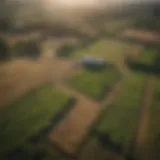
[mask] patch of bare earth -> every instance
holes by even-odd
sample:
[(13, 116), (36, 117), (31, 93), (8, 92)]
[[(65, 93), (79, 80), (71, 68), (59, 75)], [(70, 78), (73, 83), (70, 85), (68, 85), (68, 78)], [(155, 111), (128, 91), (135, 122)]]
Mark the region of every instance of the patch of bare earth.
[(146, 41), (147, 39), (147, 41), (158, 42), (160, 41), (160, 33), (158, 32), (153, 32), (142, 30), (128, 29), (127, 29), (120, 34), (120, 35), (124, 37), (134, 38)]

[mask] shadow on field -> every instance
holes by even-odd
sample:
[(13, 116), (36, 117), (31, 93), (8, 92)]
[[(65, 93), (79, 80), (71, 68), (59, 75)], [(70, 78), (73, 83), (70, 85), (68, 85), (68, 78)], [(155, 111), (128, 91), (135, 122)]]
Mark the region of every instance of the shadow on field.
[(98, 137), (98, 140), (101, 146), (105, 149), (109, 150), (118, 154), (119, 155), (123, 155), (123, 147), (121, 143), (113, 141), (108, 133), (101, 132), (94, 130), (92, 134), (97, 137)]
[[(21, 147), (15, 149), (15, 150), (8, 153), (6, 154), (8, 155), (4, 155), (6, 159), (6, 157), (10, 160), (26, 160), (30, 159), (39, 160), (43, 159), (47, 153), (44, 153), (46, 152), (42, 150), (38, 151), (40, 150), (35, 146), (37, 146), (44, 143), (45, 144), (51, 141), (48, 139), (48, 135), (51, 131), (55, 130), (54, 129), (58, 124), (64, 117), (68, 112), (72, 110), (75, 105), (76, 101), (76, 99), (75, 98), (71, 98), (66, 104), (62, 110), (55, 116), (52, 119), (50, 123), (47, 127), (43, 129), (36, 135), (29, 139), (27, 143), (29, 142), (30, 145), (26, 147), (24, 143)], [(54, 147), (57, 149), (59, 148), (57, 146), (53, 144), (53, 148)], [(58, 150), (58, 151), (62, 151), (60, 150)], [(64, 154), (66, 155), (65, 152)]]
[(149, 74), (154, 74), (159, 75), (160, 73), (160, 66), (151, 66), (149, 65), (136, 62), (128, 62), (129, 67), (134, 70), (138, 72), (141, 72)]
[(66, 115), (69, 112), (73, 109), (76, 103), (76, 99), (75, 98), (71, 98), (66, 104), (62, 110), (53, 117), (49, 125), (45, 128), (38, 134), (30, 139), (29, 141), (32, 143), (37, 143), (42, 139), (47, 137), (44, 136), (48, 136), (49, 133), (54, 130), (54, 129)]

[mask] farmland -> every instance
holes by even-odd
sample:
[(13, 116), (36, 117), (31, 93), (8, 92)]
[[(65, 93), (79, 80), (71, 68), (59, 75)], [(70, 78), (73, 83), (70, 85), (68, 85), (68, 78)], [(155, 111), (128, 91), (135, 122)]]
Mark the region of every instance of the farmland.
[(118, 143), (122, 146), (124, 154), (125, 153), (127, 153), (131, 144), (136, 128), (138, 117), (140, 110), (142, 98), (144, 87), (145, 77), (141, 75), (135, 74), (128, 77), (124, 81), (124, 85), (122, 91), (115, 104), (112, 106), (105, 107), (101, 114), (97, 123), (94, 127), (99, 133), (104, 133), (109, 136), (112, 143)]
[(71, 77), (68, 81), (69, 85), (79, 91), (80, 91), (96, 100), (102, 100), (106, 94), (110, 91), (113, 86), (120, 78), (120, 73), (114, 68), (109, 68), (111, 67), (104, 69), (100, 71), (93, 71), (85, 70), (78, 74), (73, 77)]
[(50, 122), (55, 115), (60, 111), (61, 111), (66, 104), (70, 99), (71, 97), (60, 92), (56, 90), (49, 85), (48, 86), (44, 86), (37, 90), (31, 92), (18, 101), (15, 102), (11, 105), (7, 107), (5, 111), (0, 113), (0, 130), (1, 128), (0, 139), (1, 143), (0, 144), (0, 151), (1, 153), (6, 152), (12, 150), (21, 145), (31, 137), (35, 135), (38, 132), (45, 127), (50, 124)]

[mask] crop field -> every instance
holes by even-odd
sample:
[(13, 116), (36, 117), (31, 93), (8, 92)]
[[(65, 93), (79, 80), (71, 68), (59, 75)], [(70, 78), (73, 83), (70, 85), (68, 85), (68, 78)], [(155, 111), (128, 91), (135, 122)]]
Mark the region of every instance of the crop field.
[(7, 107), (4, 111), (0, 113), (0, 131), (1, 129), (0, 136), (0, 153), (4, 153), (8, 151), (12, 150), (21, 145), (31, 137), (33, 136), (42, 129), (47, 126), (48, 126), (53, 117), (61, 110), (70, 99), (71, 97), (60, 92), (56, 90), (49, 85), (48, 86), (44, 86), (42, 87), (38, 90), (33, 91), (29, 93), (21, 99), (13, 104)]
[(145, 86), (145, 77), (142, 75), (135, 74), (128, 77), (124, 80), (124, 82), (123, 87), (121, 93), (116, 101), (116, 104), (115, 104), (111, 106), (105, 107), (101, 114), (97, 123), (94, 127), (98, 132), (108, 134), (112, 143), (116, 143), (120, 144), (123, 148), (123, 152), (126, 154), (131, 144), (131, 142), (136, 131), (136, 125), (138, 118), (138, 117), (140, 110), (140, 106), (142, 102), (143, 91)]
[(75, 89), (91, 97), (96, 100), (102, 100), (106, 94), (110, 91), (112, 87), (120, 78), (120, 73), (114, 68), (106, 68), (108, 69), (104, 69), (101, 71), (91, 71), (85, 70), (78, 74), (68, 80), (69, 85)]
[(160, 159), (160, 151), (159, 153), (160, 147), (160, 129), (159, 125), (160, 117), (159, 115), (160, 111), (160, 83), (158, 78), (157, 81), (157, 82), (155, 86), (155, 91), (154, 96), (153, 103), (150, 110), (150, 118), (149, 125), (148, 138), (149, 146), (150, 146), (149, 148), (151, 152), (150, 152), (152, 156), (156, 159)]

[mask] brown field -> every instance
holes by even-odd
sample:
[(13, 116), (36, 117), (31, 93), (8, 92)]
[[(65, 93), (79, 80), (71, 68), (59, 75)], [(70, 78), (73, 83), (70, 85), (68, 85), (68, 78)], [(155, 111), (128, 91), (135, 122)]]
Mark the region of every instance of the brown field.
[(144, 41), (148, 40), (146, 41), (159, 42), (160, 40), (160, 33), (158, 32), (152, 32), (140, 30), (128, 29), (127, 29), (120, 34), (120, 35), (124, 37), (135, 38), (139, 40), (146, 40)]

